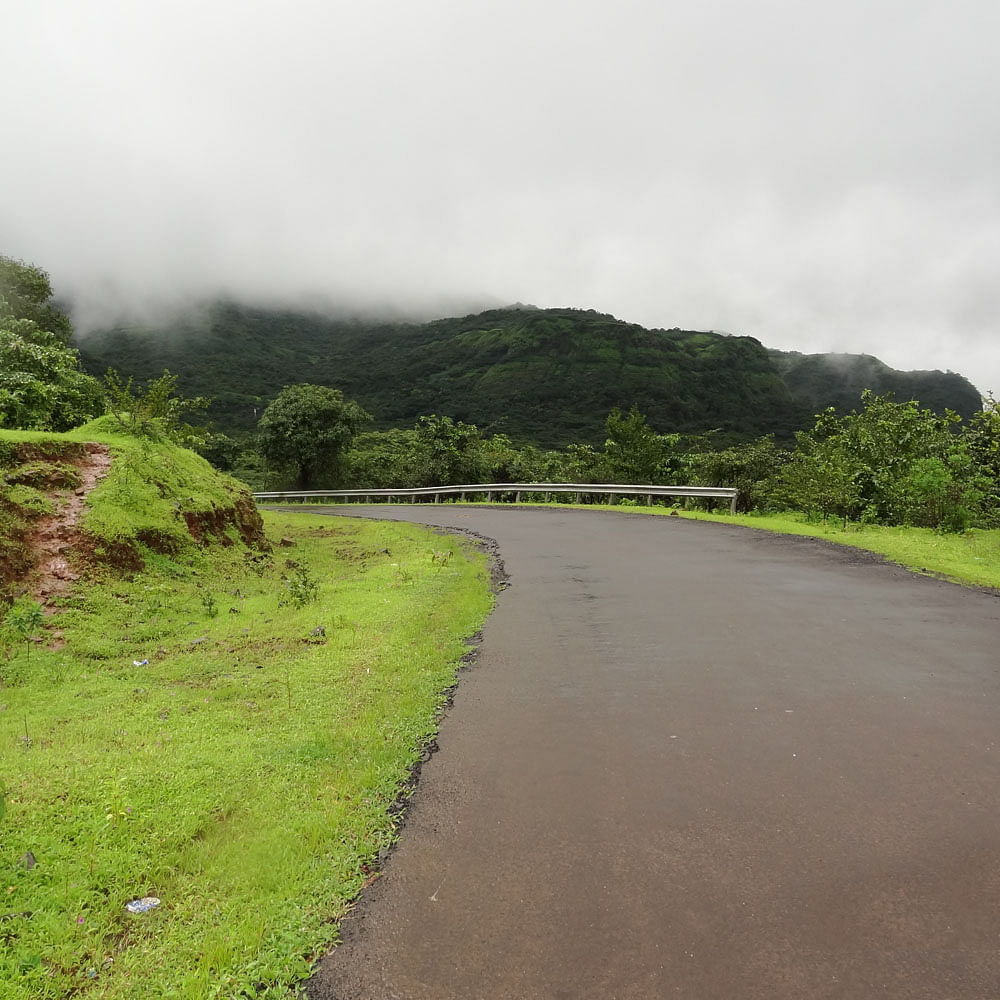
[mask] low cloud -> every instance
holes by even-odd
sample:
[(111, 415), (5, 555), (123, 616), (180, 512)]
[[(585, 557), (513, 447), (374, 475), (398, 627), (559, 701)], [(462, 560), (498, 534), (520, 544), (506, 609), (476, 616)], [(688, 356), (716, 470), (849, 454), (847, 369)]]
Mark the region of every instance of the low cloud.
[(647, 0), (606, 3), (375, 0), (371, 4), (201, 2), (40, 0), (6, 12), (0, 59), (5, 105), (0, 250), (48, 268), (83, 329), (131, 317), (153, 318), (216, 297), (338, 311), (430, 316), (516, 301), (600, 309), (646, 325), (731, 330), (786, 349), (864, 351), (897, 366), (959, 369), (984, 390), (1000, 388), (994, 321), (999, 312), (1000, 223), (994, 99), (1000, 79), (992, 43), (1000, 31), (1000, 7), (970, 0), (944, 5), (852, 0), (824, 9), (791, 1), (685, 4)]

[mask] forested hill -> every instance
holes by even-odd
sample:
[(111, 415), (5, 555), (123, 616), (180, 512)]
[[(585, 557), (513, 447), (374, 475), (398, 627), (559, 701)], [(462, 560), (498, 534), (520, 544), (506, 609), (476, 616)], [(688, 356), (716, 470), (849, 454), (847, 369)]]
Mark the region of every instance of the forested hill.
[(901, 372), (891, 368), (873, 356), (850, 354), (806, 354), (770, 350), (769, 354), (794, 398), (813, 413), (830, 405), (845, 413), (856, 407), (861, 391), (870, 389), (877, 394), (894, 393), (898, 400), (918, 399), (927, 408), (941, 413), (948, 407), (967, 417), (981, 407), (981, 397), (973, 385), (962, 376), (952, 372), (928, 371)]
[[(771, 432), (784, 436), (807, 424), (811, 415), (830, 402), (849, 409), (856, 405), (867, 375), (850, 384), (851, 400), (843, 399), (848, 383), (837, 382), (836, 398), (823, 396), (823, 375), (814, 377), (806, 357), (771, 353), (753, 338), (679, 330), (649, 330), (594, 311), (516, 307), (419, 324), (340, 321), (307, 314), (253, 309), (225, 303), (164, 330), (120, 329), (89, 334), (78, 344), (87, 370), (101, 375), (108, 367), (143, 379), (161, 374), (165, 367), (179, 376), (184, 393), (212, 396), (211, 415), (220, 431), (250, 429), (263, 409), (284, 385), (305, 382), (335, 386), (373, 413), (378, 427), (409, 426), (422, 414), (445, 414), (492, 431), (549, 446), (604, 441), (604, 419), (611, 408), (637, 405), (656, 430), (694, 432), (716, 428), (745, 437)], [(896, 395), (969, 413), (979, 407), (979, 393), (961, 377), (927, 372), (912, 376), (880, 367), (893, 376)]]

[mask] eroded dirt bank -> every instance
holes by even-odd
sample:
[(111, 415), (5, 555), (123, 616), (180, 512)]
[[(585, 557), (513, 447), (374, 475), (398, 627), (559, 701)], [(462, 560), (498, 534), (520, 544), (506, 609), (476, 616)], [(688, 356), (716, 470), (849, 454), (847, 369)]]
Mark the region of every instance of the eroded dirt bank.
[(70, 556), (80, 540), (79, 525), (84, 509), (87, 494), (104, 478), (111, 466), (111, 454), (107, 446), (95, 443), (89, 443), (83, 446), (82, 454), (70, 462), (79, 477), (78, 485), (71, 489), (52, 489), (48, 494), (56, 506), (55, 513), (40, 518), (27, 538), (27, 544), (35, 559), (36, 575), (32, 583), (32, 589), (47, 611), (54, 611), (53, 600), (66, 594), (71, 586), (79, 577), (71, 565)]
[(312, 1000), (402, 998), (565, 998), (736, 997), (752, 1000), (872, 997), (980, 1000), (1000, 992), (1000, 750), (996, 722), (1000, 707), (998, 598), (909, 574), (846, 550), (715, 525), (584, 512), (405, 509), (395, 505), (366, 513), (469, 528), (498, 540), (512, 581), (486, 627), (478, 661), (463, 677), (438, 739), (440, 749), (425, 766), (397, 850), (343, 928), (344, 944), (320, 965), (308, 988)]

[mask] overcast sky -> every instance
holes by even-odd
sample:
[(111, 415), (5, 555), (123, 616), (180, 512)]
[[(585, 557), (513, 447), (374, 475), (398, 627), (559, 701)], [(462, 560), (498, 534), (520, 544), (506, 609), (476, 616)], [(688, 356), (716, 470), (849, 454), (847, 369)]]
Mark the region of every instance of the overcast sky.
[(1000, 394), (1000, 69), (998, 0), (530, 0), (33, 0), (5, 6), (0, 44), (0, 251), (48, 269), (58, 292), (75, 297), (79, 324), (106, 321), (122, 310), (158, 308), (223, 293), (255, 301), (454, 313), (494, 302), (595, 308), (644, 325), (742, 332), (785, 350), (871, 352), (896, 367), (954, 369)]

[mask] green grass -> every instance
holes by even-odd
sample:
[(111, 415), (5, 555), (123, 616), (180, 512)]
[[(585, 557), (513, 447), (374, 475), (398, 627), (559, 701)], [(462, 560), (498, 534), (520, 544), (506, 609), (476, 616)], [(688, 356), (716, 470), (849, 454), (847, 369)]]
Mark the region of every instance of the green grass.
[[(295, 540), (269, 557), (238, 544), (195, 545), (189, 537), (171, 554), (136, 542), (145, 567), (129, 579), (97, 569), (52, 622), (65, 632), (65, 648), (11, 646), (0, 662), (0, 773), (8, 793), (0, 832), (0, 995), (13, 1000), (64, 997), (287, 997), (335, 935), (337, 919), (375, 869), (378, 853), (394, 840), (393, 806), (429, 736), (468, 643), (491, 608), (485, 557), (457, 539), (443, 539), (415, 526), (276, 514), (265, 517), (269, 538)], [(133, 542), (138, 531), (183, 525), (169, 491), (183, 484), (191, 508), (233, 503), (231, 487), (176, 449), (141, 449), (134, 441), (113, 441), (117, 467), (93, 495), (89, 523), (111, 536)], [(147, 894), (161, 898), (161, 906), (141, 916), (126, 913), (125, 903)], [(315, 602), (302, 582), (319, 584)], [(17, 433), (19, 441), (54, 437)]]
[(971, 529), (961, 534), (943, 534), (927, 528), (850, 524), (845, 528), (839, 520), (831, 520), (826, 523), (808, 520), (802, 515), (787, 514), (773, 515), (732, 515), (687, 511), (683, 516), (738, 525), (761, 530), (820, 538), (835, 543), (875, 552), (904, 567), (942, 577), (962, 584), (1000, 589), (1000, 530)]

